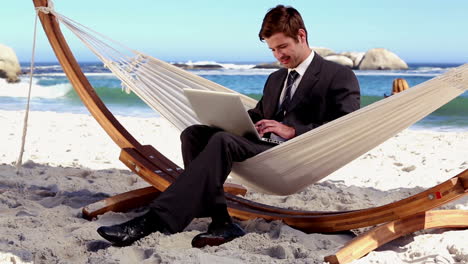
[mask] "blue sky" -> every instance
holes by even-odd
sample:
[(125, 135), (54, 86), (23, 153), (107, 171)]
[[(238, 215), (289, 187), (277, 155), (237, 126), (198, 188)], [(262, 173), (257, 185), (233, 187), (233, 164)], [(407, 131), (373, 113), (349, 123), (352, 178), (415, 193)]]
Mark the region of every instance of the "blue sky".
[[(173, 0), (169, 1), (147, 0), (122, 1), (118, 0), (82, 0), (78, 1), (62, 0), (55, 0), (55, 7), (57, 11), (130, 47), (167, 61), (176, 62), (195, 61), (199, 60), (268, 62), (275, 60), (266, 45), (258, 40), (258, 33), (263, 17), (268, 9), (278, 4), (293, 5), (302, 15), (309, 33), (309, 42), (311, 46), (329, 47), (337, 52), (348, 51), (366, 51), (371, 48), (381, 47), (389, 49), (408, 62), (447, 62), (464, 63), (468, 62), (468, 0), (409, 0), (377, 1), (373, 0), (349, 1), (330, 0), (326, 1), (307, 0), (299, 1), (242, 0), (230, 1), (215, 0), (203, 1)], [(16, 51), (20, 61), (26, 62), (30, 60), (33, 34), (34, 14), (32, 0), (16, 0), (5, 3), (2, 7), (0, 43), (13, 47)], [(40, 26), (38, 33), (36, 61), (56, 61), (53, 53)], [(83, 45), (67, 34), (67, 39), (79, 61), (95, 61), (96, 59)]]

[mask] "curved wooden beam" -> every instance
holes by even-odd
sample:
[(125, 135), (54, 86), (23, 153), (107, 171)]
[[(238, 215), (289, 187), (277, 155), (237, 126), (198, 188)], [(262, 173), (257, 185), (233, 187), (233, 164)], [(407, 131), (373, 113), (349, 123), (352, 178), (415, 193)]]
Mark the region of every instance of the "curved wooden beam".
[(439, 210), (435, 211), (431, 211), (423, 212), (388, 223), (375, 228), (353, 239), (344, 246), (334, 255), (328, 256), (324, 258), (325, 262), (328, 262), (332, 264), (339, 264), (348, 263), (360, 258), (379, 247), (395, 239), (420, 230), (436, 228), (464, 228), (468, 227), (468, 211), (464, 210)]
[[(228, 208), (230, 215), (241, 220), (245, 220), (257, 218), (263, 218), (267, 220), (281, 220), (293, 227), (306, 232), (334, 232), (370, 226), (395, 220), (435, 208), (467, 194), (467, 189), (464, 184), (468, 176), (468, 170), (465, 171), (454, 177), (432, 188), (402, 200), (382, 206), (371, 208), (352, 211), (328, 212), (290, 210), (262, 204), (250, 201), (234, 195), (226, 193), (226, 199), (228, 203)], [(157, 162), (153, 163), (142, 155), (138, 156), (136, 151), (129, 151), (124, 149), (121, 159), (129, 168), (144, 179), (150, 182), (158, 177), (152, 170), (156, 170), (160, 173), (169, 172), (181, 173), (176, 171), (173, 166), (165, 164), (164, 168), (158, 167)], [(93, 218), (103, 211), (97, 210), (100, 206), (91, 205), (95, 210), (88, 208), (83, 208), (83, 214), (89, 218)], [(102, 206), (107, 206), (111, 205), (115, 208), (119, 207), (120, 200), (116, 200), (111, 197), (102, 202), (97, 202)], [(126, 194), (131, 197), (141, 191), (137, 190)], [(142, 206), (145, 202), (143, 201), (135, 206)], [(152, 191), (157, 193), (160, 191), (155, 189)]]
[(116, 195), (88, 205), (82, 209), (83, 219), (91, 220), (97, 216), (105, 213), (110, 211), (115, 212), (125, 212), (130, 210), (147, 204), (157, 197), (161, 192), (156, 189), (152, 186), (148, 187), (142, 188), (136, 191), (132, 191)]
[[(46, 35), (48, 38), (52, 48), (66, 75), (83, 102), (93, 116), (117, 145), (121, 148), (137, 148), (142, 146), (138, 142), (120, 123), (108, 109), (99, 97), (83, 73), (79, 65), (69, 47), (60, 29), (60, 27), (55, 17), (51, 14), (47, 14), (39, 12), (39, 17)], [(48, 7), (48, 1), (46, 0), (33, 0), (35, 7)]]
[[(348, 216), (346, 222), (350, 223), (354, 221), (361, 222), (366, 218), (379, 218), (380, 223), (390, 221), (410, 215), (415, 213), (429, 210), (459, 198), (468, 194), (468, 188), (464, 183), (468, 178), (468, 170), (465, 170), (452, 178), (427, 190), (401, 200), (385, 205), (377, 207), (352, 211), (330, 212), (318, 212), (290, 210), (271, 206), (265, 206), (264, 204), (258, 203), (228, 194), (225, 196), (230, 200), (246, 206), (255, 210), (259, 210), (267, 212), (282, 214), (309, 216), (319, 215), (344, 214)], [(368, 221), (369, 225), (374, 224)]]

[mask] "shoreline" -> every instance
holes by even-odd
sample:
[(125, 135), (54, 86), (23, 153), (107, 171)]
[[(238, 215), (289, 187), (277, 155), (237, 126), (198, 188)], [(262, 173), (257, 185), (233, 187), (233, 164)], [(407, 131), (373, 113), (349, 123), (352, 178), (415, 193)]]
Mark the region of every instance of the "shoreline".
[[(194, 220), (185, 231), (174, 235), (153, 234), (126, 248), (111, 248), (95, 231), (99, 226), (122, 222), (143, 212), (139, 210), (128, 213), (108, 213), (91, 222), (80, 218), (81, 207), (109, 196), (149, 185), (131, 172), (118, 159), (120, 151), (94, 119), (88, 114), (77, 114), (35, 111), (30, 112), (28, 132), (21, 173), (17, 175), (12, 164), (17, 159), (20, 144), (24, 111), (12, 111), (0, 110), (2, 147), (0, 154), (0, 260), (21, 263), (39, 262), (148, 263), (160, 261), (174, 263), (208, 263), (213, 262), (236, 263), (306, 263), (323, 261), (323, 256), (332, 254), (353, 237), (348, 235), (306, 234), (276, 221), (268, 222), (258, 219), (239, 223), (249, 232), (246, 236), (219, 247), (199, 249), (191, 248), (190, 243), (193, 236), (206, 230), (209, 221), (205, 219)], [(323, 211), (356, 209), (378, 206), (413, 195), (450, 178), (468, 168), (468, 131), (446, 132), (407, 129), (319, 182), (294, 195), (286, 196), (268, 196), (249, 190), (246, 198), (272, 205), (288, 208)], [(420, 231), (394, 241), (364, 257), (355, 263), (367, 263), (378, 261), (389, 263), (409, 261), (422, 264), (432, 259), (442, 258), (453, 261), (468, 261), (468, 245), (462, 241), (468, 234), (468, 230)], [(116, 117), (141, 144), (151, 144), (176, 163), (181, 165), (180, 145), (177, 131), (166, 121), (160, 118)], [(443, 206), (443, 209), (459, 209), (468, 210), (468, 196)]]

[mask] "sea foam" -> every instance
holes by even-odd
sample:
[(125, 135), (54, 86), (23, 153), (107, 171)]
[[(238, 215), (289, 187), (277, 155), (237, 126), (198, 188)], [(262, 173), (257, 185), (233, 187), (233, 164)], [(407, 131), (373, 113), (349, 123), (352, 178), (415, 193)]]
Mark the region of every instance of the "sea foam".
[[(72, 86), (68, 83), (45, 86), (37, 84), (38, 80), (34, 78), (33, 79), (31, 94), (32, 98), (57, 98), (62, 97), (72, 90)], [(22, 77), (20, 83), (7, 83), (4, 79), (0, 79), (0, 97), (7, 97), (24, 98), (28, 97), (29, 83), (29, 78)]]

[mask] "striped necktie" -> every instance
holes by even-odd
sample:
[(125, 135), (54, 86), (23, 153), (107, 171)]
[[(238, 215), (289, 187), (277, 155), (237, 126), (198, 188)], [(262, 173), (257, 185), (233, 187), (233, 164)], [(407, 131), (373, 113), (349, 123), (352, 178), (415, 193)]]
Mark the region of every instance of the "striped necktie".
[(276, 120), (278, 121), (282, 121), (286, 112), (288, 113), (291, 100), (291, 90), (293, 85), (295, 81), (299, 76), (299, 75), (300, 74), (293, 70), (289, 72), (287, 80), (286, 85), (285, 95), (282, 103), (276, 115)]

